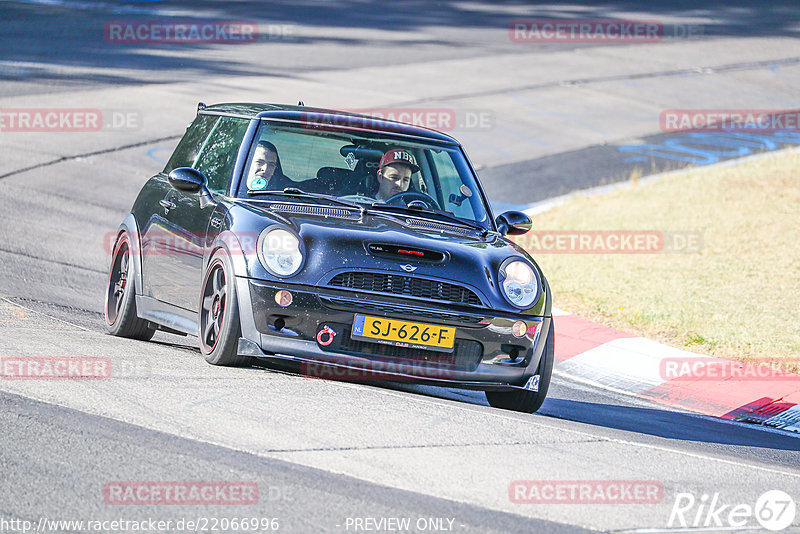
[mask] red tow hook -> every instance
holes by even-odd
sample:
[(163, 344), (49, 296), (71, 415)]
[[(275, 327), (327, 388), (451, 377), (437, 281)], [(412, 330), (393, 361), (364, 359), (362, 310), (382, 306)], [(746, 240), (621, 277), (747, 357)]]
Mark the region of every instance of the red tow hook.
[(336, 334), (336, 332), (328, 326), (326, 324), (318, 333), (316, 337), (317, 342), (322, 346), (327, 346), (331, 344)]

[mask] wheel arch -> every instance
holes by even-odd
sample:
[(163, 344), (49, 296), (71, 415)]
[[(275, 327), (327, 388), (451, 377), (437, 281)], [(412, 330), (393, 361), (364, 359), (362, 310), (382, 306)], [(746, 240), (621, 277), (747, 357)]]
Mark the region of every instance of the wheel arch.
[(228, 230), (224, 230), (218, 234), (210, 245), (206, 247), (203, 264), (203, 274), (208, 268), (211, 260), (216, 253), (221, 250), (225, 252), (229, 259), (233, 270), (233, 276), (248, 277), (248, 269), (246, 257), (247, 251), (242, 249), (241, 241), (234, 231)]
[(225, 230), (218, 234), (212, 244), (206, 250), (203, 272), (204, 276), (214, 255), (221, 250), (228, 256), (233, 272), (232, 281), (236, 287), (242, 336), (260, 345), (261, 336), (256, 327), (248, 281), (248, 270), (246, 254), (249, 251), (243, 250), (241, 241), (234, 231)]
[(141, 245), (141, 238), (138, 224), (133, 213), (129, 213), (120, 225), (111, 245), (110, 253), (112, 257), (111, 260), (113, 263), (113, 258), (114, 248), (120, 236), (123, 232), (127, 232), (129, 241), (129, 245), (134, 262), (135, 268), (135, 277), (136, 287), (143, 288), (142, 250)]

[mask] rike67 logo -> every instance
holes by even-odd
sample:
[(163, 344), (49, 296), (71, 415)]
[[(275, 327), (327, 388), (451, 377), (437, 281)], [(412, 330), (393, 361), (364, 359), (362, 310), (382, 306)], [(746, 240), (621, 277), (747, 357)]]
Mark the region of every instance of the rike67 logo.
[(671, 528), (677, 527), (707, 530), (721, 527), (727, 530), (738, 530), (746, 528), (756, 528), (756, 522), (764, 529), (771, 531), (780, 531), (790, 526), (795, 519), (796, 507), (794, 500), (786, 493), (780, 490), (770, 490), (761, 495), (753, 505), (741, 503), (735, 504), (723, 501), (718, 492), (712, 495), (704, 494), (698, 497), (691, 493), (677, 493), (667, 526)]

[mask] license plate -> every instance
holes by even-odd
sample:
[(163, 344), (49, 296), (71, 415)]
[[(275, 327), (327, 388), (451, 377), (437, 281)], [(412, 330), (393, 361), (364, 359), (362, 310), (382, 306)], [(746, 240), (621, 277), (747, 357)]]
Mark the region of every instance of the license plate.
[(448, 352), (452, 352), (454, 346), (455, 328), (451, 327), (433, 325), (355, 314), (351, 338), (403, 347), (418, 348)]

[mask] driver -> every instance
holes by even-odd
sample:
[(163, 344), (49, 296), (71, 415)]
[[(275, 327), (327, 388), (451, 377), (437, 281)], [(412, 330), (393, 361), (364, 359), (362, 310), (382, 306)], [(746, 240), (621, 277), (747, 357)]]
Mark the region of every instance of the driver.
[(412, 174), (420, 170), (416, 163), (415, 159), (411, 153), (404, 149), (393, 149), (386, 152), (381, 159), (377, 173), (378, 189), (375, 198), (379, 201), (384, 202), (389, 198), (397, 194), (407, 191), (409, 189)]
[(248, 190), (263, 190), (267, 189), (276, 190), (280, 190), (290, 186), (292, 181), (283, 174), (280, 161), (277, 150), (274, 144), (264, 140), (258, 142), (250, 169), (247, 184)]

